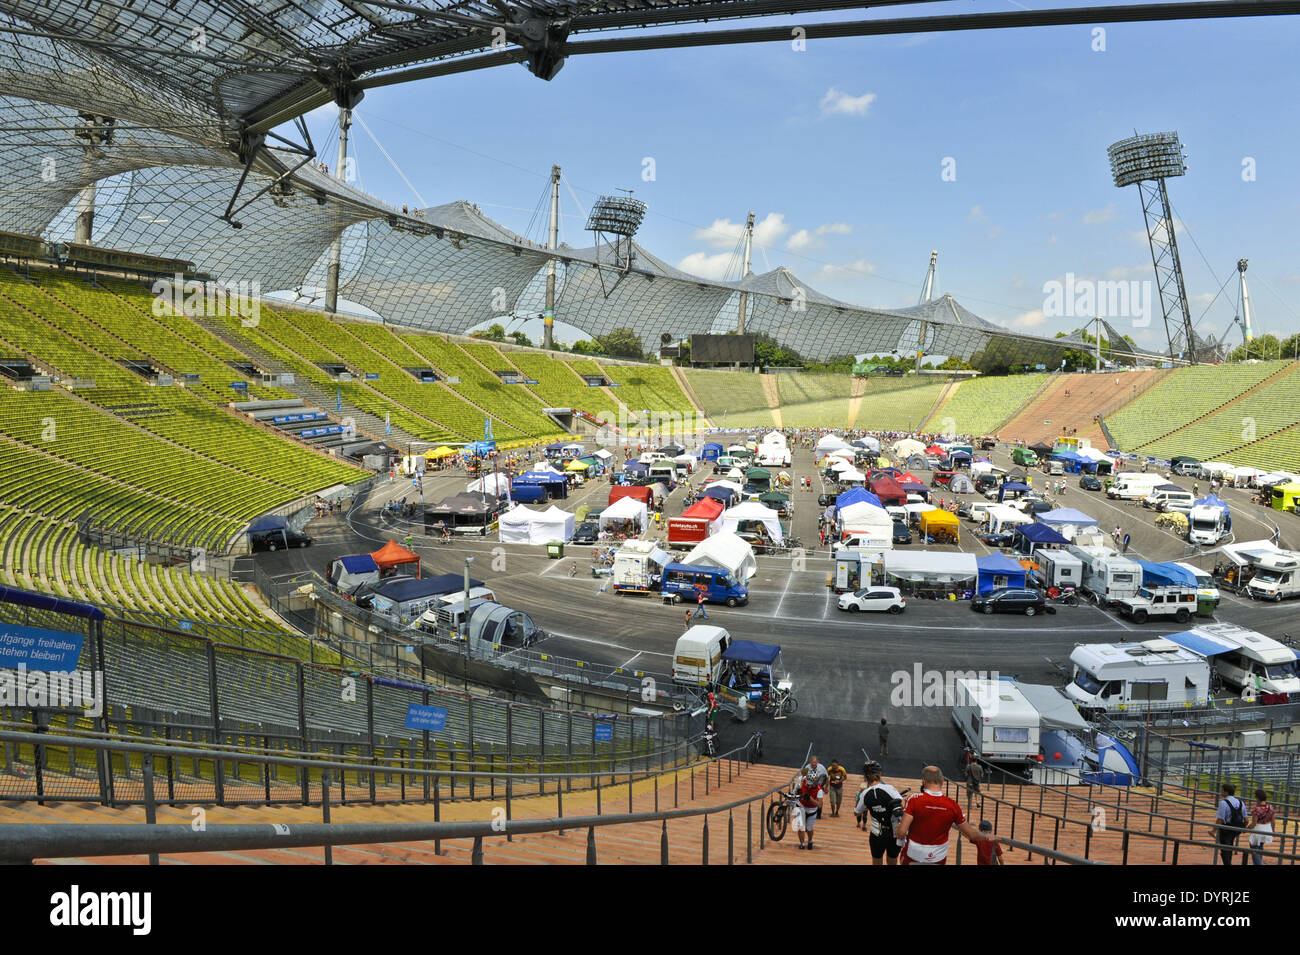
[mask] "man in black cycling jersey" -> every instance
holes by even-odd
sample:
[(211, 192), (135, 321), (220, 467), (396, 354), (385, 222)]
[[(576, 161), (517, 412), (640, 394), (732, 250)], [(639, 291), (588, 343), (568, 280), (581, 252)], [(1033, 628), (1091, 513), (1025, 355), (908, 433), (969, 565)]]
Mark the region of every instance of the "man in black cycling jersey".
[(882, 782), (882, 768), (878, 762), (870, 761), (863, 766), (864, 776), (868, 785), (861, 791), (855, 808), (859, 815), (865, 815), (869, 822), (869, 844), (873, 865), (897, 865), (901, 845), (894, 835), (894, 827), (902, 816), (903, 802), (901, 794), (891, 785)]

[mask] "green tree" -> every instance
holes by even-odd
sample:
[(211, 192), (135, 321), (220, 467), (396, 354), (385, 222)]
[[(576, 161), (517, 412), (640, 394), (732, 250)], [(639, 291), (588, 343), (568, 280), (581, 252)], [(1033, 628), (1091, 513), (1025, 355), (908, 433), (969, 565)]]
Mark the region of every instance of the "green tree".
[(597, 354), (600, 350), (596, 343), (590, 340), (579, 340), (573, 344), (571, 351), (576, 354)]
[(617, 328), (605, 335), (596, 336), (594, 340), (601, 353), (615, 357), (625, 358), (640, 359), (644, 357), (640, 336), (632, 328)]
[(514, 331), (508, 336), (515, 344), (526, 347), (532, 347), (533, 343), (527, 335), (521, 331)]
[[(1228, 361), (1239, 361), (1250, 359), (1272, 360), (1281, 357), (1283, 353), (1282, 343), (1271, 333), (1260, 336), (1240, 345), (1229, 354)], [(1288, 339), (1288, 342), (1294, 350), (1294, 344)]]
[(472, 332), (470, 337), (496, 342), (505, 342), (505, 332), (503, 326), (498, 323), (493, 323), (488, 329)]

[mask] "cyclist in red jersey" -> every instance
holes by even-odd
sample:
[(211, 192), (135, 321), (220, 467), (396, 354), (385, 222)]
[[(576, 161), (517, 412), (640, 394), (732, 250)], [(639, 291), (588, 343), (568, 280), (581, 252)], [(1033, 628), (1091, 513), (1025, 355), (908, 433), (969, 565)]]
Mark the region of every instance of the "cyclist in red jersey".
[(946, 864), (950, 828), (955, 827), (973, 843), (995, 839), (992, 833), (982, 833), (968, 822), (959, 804), (942, 793), (944, 779), (941, 770), (933, 765), (923, 768), (921, 782), (922, 790), (909, 796), (904, 806), (904, 814), (896, 829), (896, 837), (906, 840), (901, 855), (903, 864), (941, 865)]

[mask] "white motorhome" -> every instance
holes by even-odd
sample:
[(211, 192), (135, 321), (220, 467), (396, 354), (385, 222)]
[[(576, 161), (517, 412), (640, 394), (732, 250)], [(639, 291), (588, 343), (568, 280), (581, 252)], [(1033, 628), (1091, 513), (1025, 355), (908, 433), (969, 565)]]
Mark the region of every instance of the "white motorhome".
[(1047, 586), (1051, 587), (1080, 589), (1082, 585), (1083, 564), (1079, 557), (1059, 548), (1038, 548), (1033, 555), (1039, 564), (1042, 577)]
[(661, 577), (664, 567), (672, 561), (672, 556), (655, 541), (635, 539), (626, 541), (615, 555), (611, 577), (615, 593), (648, 593), (655, 589), (656, 578)]
[(991, 762), (1008, 763), (1035, 763), (1039, 754), (1041, 715), (1011, 680), (959, 679), (954, 682), (954, 704), (950, 714), (966, 742), (978, 757)]
[(1248, 586), (1247, 591), (1252, 598), (1276, 601), (1293, 597), (1300, 596), (1300, 554), (1285, 551), (1274, 554), (1261, 555), (1254, 561), (1255, 573)]
[(731, 638), (726, 628), (708, 625), (694, 625), (677, 639), (672, 668), (672, 677), (674, 681), (697, 686), (704, 686), (719, 680), (721, 673), (722, 654), (730, 644)]
[(1157, 487), (1165, 483), (1165, 479), (1160, 474), (1150, 474), (1138, 472), (1122, 472), (1115, 476), (1113, 482), (1106, 492), (1107, 496), (1112, 499), (1129, 500), (1141, 500)]
[(1166, 704), (1203, 704), (1209, 699), (1210, 666), (1206, 659), (1168, 639), (1159, 638), (1135, 644), (1089, 644), (1076, 646), (1069, 657), (1074, 666), (1072, 682), (1065, 688), (1065, 693), (1083, 710), (1112, 710), (1132, 707), (1141, 709)]
[(1141, 500), (1143, 507), (1165, 512), (1175, 511), (1185, 513), (1190, 512), (1195, 502), (1193, 493), (1175, 485), (1162, 485), (1155, 488)]
[(1262, 694), (1278, 695), (1300, 693), (1300, 672), (1297, 667), (1296, 651), (1267, 636), (1233, 624), (1215, 623), (1200, 626), (1188, 631), (1169, 635), (1168, 639), (1206, 658), (1226, 684), (1242, 691), (1244, 699), (1253, 699)]
[(1209, 505), (1194, 505), (1188, 513), (1189, 521), (1187, 539), (1193, 544), (1212, 545), (1217, 544), (1228, 535), (1228, 514), (1223, 508)]
[(1085, 547), (1070, 545), (1066, 550), (1080, 559), (1082, 566), (1082, 588), (1105, 605), (1136, 596), (1141, 585), (1142, 577), (1141, 566), (1135, 561), (1125, 557), (1111, 549), (1103, 547)]

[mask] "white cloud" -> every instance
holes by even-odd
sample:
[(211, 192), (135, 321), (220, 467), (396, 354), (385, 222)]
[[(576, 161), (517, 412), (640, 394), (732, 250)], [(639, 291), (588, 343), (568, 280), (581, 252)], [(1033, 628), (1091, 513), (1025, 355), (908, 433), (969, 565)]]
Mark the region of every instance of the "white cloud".
[(1008, 327), (1015, 329), (1030, 329), (1038, 327), (1045, 323), (1047, 319), (1045, 313), (1040, 309), (1036, 309), (1021, 314), (1011, 321)]
[(1003, 234), (1004, 228), (1000, 225), (996, 225), (988, 229), (987, 236), (990, 240), (999, 238)]
[(1113, 203), (1101, 209), (1088, 211), (1083, 215), (1082, 220), (1084, 224), (1098, 224), (1108, 222), (1116, 218), (1117, 214), (1116, 206)]
[(1106, 273), (1107, 278), (1111, 280), (1123, 280), (1149, 278), (1153, 268), (1149, 265), (1118, 266), (1108, 269)]
[[(733, 222), (728, 219), (716, 219), (709, 227), (698, 229), (692, 234), (692, 238), (704, 242), (716, 249), (733, 249), (744, 234), (745, 224)], [(781, 238), (789, 231), (790, 227), (781, 213), (770, 213), (762, 219), (757, 221), (754, 228), (754, 243), (763, 246), (772, 246), (778, 244)]]
[(1059, 243), (1059, 238), (1056, 234), (1052, 234), (1046, 241), (1046, 245), (1054, 245)]
[(861, 276), (875, 273), (877, 266), (868, 260), (859, 259), (852, 262), (843, 264), (834, 264), (828, 263), (822, 266), (817, 274), (823, 278), (831, 278), (843, 276)]
[(968, 213), (966, 217), (967, 221), (975, 223), (980, 223), (988, 221), (988, 217), (979, 205), (973, 205)]
[(875, 93), (865, 93), (859, 96), (854, 96), (840, 91), (832, 87), (827, 90), (820, 102), (820, 108), (823, 115), (853, 115), (858, 116), (865, 115), (870, 107), (877, 97)]
[(680, 260), (677, 267), (683, 271), (708, 279), (721, 280), (725, 278), (729, 266), (734, 264), (732, 254), (728, 252), (713, 254), (697, 252), (688, 255)]
[(823, 245), (819, 238), (826, 235), (846, 235), (852, 232), (852, 227), (844, 223), (825, 223), (812, 230), (801, 229), (792, 234), (786, 245), (788, 249), (794, 250), (819, 247)]

